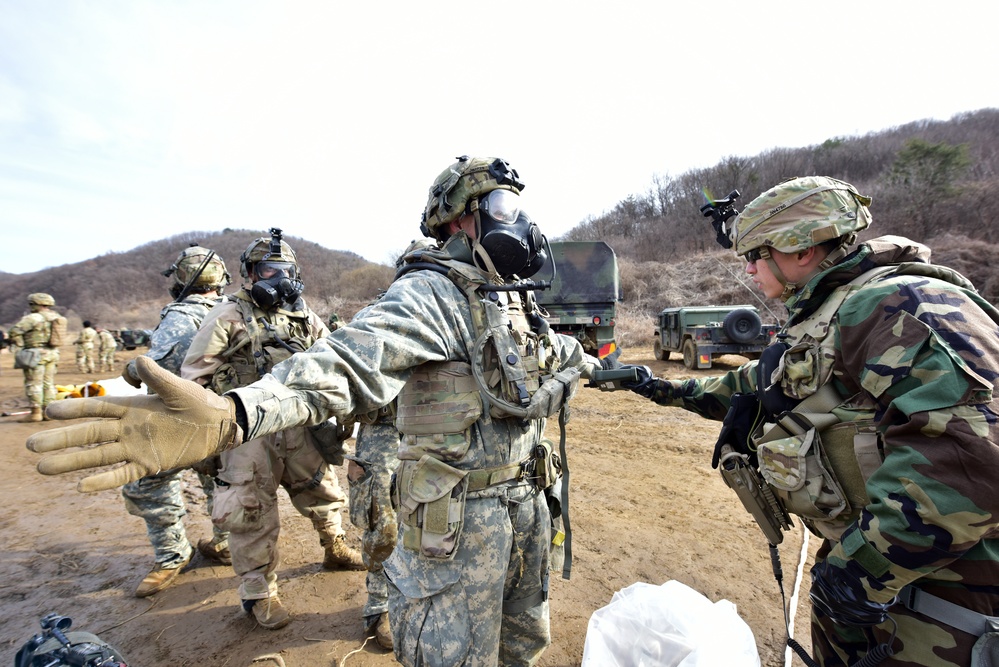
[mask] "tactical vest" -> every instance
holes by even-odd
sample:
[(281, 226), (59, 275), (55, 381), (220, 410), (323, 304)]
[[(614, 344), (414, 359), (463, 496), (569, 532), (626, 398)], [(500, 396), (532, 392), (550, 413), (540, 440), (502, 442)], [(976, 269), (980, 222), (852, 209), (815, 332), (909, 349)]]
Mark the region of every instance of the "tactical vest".
[[(447, 276), (468, 298), (475, 340), (469, 361), (430, 362), (416, 369), (396, 399), (396, 427), (400, 434), (398, 457), (401, 461), (392, 494), (404, 528), (403, 546), (433, 559), (453, 559), (458, 546), (467, 494), (528, 477), (541, 489), (554, 485), (554, 468), (558, 465), (549, 443), (535, 443), (528, 458), (480, 470), (457, 468), (471, 445), (476, 422), (497, 419), (517, 419), (528, 429), (530, 422), (556, 414), (575, 387), (579, 375), (576, 369), (561, 370), (547, 330), (531, 326), (529, 316), (533, 311), (530, 294), (489, 289), (486, 275), (470, 264), (449, 257), (445, 252), (422, 253), (420, 269), (430, 268)], [(539, 469), (551, 474), (539, 475)]]
[(24, 348), (35, 348), (48, 346), (51, 340), (53, 327), (57, 319), (62, 317), (56, 312), (49, 310), (42, 310), (33, 314), (39, 316), (34, 321), (31, 329), (23, 333)]
[(832, 382), (836, 340), (829, 335), (838, 312), (846, 301), (869, 283), (898, 274), (923, 275), (960, 284), (949, 269), (920, 262), (878, 267), (835, 289), (811, 316), (786, 328), (790, 344), (769, 379), (770, 384), (777, 383), (784, 395), (799, 402), (796, 407), (777, 416), (776, 422), (764, 423), (755, 430), (752, 437), (758, 456), (760, 473), (789, 513), (798, 514), (808, 526), (826, 538), (837, 540), (870, 501), (865, 484), (884, 461), (884, 446), (872, 408), (858, 396), (841, 397)]
[(446, 276), (468, 297), (475, 339), (470, 362), (454, 361), (427, 363), (416, 370), (398, 396), (396, 425), (401, 435), (399, 459), (418, 460), (426, 453), (441, 461), (458, 461), (464, 456), (471, 441), (471, 426), (482, 417), (536, 419), (556, 414), (561, 407), (561, 400), (549, 400), (560, 381), (552, 379), (558, 372), (558, 358), (551, 353), (552, 343), (548, 333), (536, 331), (530, 324), (527, 316), (530, 305), (519, 292), (499, 292), (481, 288), (488, 283), (482, 272), (467, 263), (444, 258), (429, 258), (425, 253), (422, 258), (447, 269)]
[(256, 306), (244, 289), (231, 297), (245, 329), (246, 336), (239, 339), (219, 355), (227, 361), (214, 372), (210, 385), (219, 395), (226, 391), (251, 384), (270, 371), (273, 366), (290, 357), (293, 353), (307, 350), (316, 340), (309, 326), (309, 310), (305, 307), (300, 311), (289, 311), (281, 308), (265, 311)]

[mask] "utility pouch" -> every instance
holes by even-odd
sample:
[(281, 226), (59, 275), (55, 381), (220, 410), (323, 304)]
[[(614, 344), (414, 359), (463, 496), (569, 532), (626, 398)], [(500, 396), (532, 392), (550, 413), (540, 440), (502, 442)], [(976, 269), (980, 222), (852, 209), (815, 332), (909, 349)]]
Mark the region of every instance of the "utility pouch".
[(31, 369), (39, 366), (43, 352), (41, 348), (20, 348), (15, 355), (15, 362), (14, 367), (18, 369)]
[(783, 505), (775, 496), (760, 473), (749, 464), (747, 455), (736, 452), (728, 445), (722, 445), (720, 452), (720, 464), (719, 469), (726, 484), (735, 491), (740, 500), (763, 531), (770, 544), (775, 546), (781, 543), (783, 538), (783, 530), (791, 529), (791, 519)]
[(550, 440), (544, 439), (539, 444), (535, 445), (532, 452), (533, 466), (533, 473), (530, 478), (539, 490), (545, 490), (551, 487), (562, 476), (562, 463), (561, 458), (555, 450), (555, 446)]
[(418, 462), (402, 461), (397, 474), (399, 505), (398, 511), (404, 527), (403, 546), (426, 557), (436, 559), (452, 559), (457, 550), (463, 519), (467, 486), (466, 479), (467, 471), (458, 470), (425, 454)]
[(760, 472), (788, 511), (808, 519), (831, 520), (851, 509), (845, 493), (825, 460), (819, 435), (815, 428), (810, 428), (802, 433), (761, 443), (758, 448)]

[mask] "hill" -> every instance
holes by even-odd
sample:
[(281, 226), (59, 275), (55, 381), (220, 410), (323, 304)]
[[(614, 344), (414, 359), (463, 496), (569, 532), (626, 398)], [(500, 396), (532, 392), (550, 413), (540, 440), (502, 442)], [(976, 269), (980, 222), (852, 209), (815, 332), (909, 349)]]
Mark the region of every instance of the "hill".
[[(187, 233), (148, 243), (127, 252), (105, 254), (86, 261), (54, 267), (27, 274), (0, 274), (0, 321), (5, 328), (20, 318), (26, 310), (25, 296), (33, 292), (48, 292), (55, 298), (58, 310), (68, 317), (70, 331), (79, 329), (82, 321), (86, 319), (111, 329), (128, 328), (152, 329), (159, 321), (158, 313), (169, 298), (168, 289), (172, 281), (162, 275), (180, 251), (194, 243), (213, 249), (222, 257), (232, 278), (228, 292), (236, 291), (241, 282), (238, 258), (250, 242), (261, 235), (260, 231), (227, 229), (221, 232)], [(349, 317), (390, 283), (395, 269), (370, 262), (353, 253), (328, 249), (316, 243), (287, 235), (286, 240), (296, 252), (306, 286), (305, 297), (311, 308), (325, 318), (333, 310), (343, 317)]]

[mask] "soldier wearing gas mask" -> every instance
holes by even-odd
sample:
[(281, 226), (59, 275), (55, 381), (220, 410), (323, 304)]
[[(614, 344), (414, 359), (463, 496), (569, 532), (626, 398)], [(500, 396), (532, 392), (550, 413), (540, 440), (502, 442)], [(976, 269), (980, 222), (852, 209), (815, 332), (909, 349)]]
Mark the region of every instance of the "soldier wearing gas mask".
[[(243, 607), (262, 628), (275, 629), (285, 626), (292, 618), (278, 595), (276, 575), (280, 522), (277, 498), (278, 485), (286, 489), (295, 508), (312, 522), (324, 551), (324, 569), (364, 569), (359, 553), (346, 545), (340, 510), (346, 506), (346, 498), (329, 463), (321, 455), (312, 430), (298, 426), (251, 439), (237, 449), (222, 453), (212, 518), (217, 528), (230, 532), (229, 545), (233, 568), (242, 580), (239, 592)], [(220, 393), (254, 383), (291, 355), (304, 351), (330, 332), (320, 318), (308, 308), (302, 296), (304, 284), (294, 250), (282, 239), (281, 230), (273, 228), (270, 237), (261, 237), (250, 244), (240, 257), (240, 273), (248, 284), (211, 312), (192, 341), (181, 370), (181, 376)]]
[[(277, 365), (262, 379), (217, 397), (143, 363), (144, 380), (157, 387), (158, 398), (134, 397), (111, 404), (100, 399), (79, 399), (49, 409), (51, 418), (103, 417), (85, 428), (66, 427), (34, 435), (27, 444), (34, 451), (49, 451), (86, 444), (107, 443), (94, 448), (46, 457), (38, 469), (48, 475), (123, 462), (127, 464), (82, 480), (80, 490), (108, 488), (164, 464), (171, 466), (236, 447), (246, 441), (334, 418), (345, 421), (395, 403), (399, 463), (393, 488), (399, 520), (399, 538), (384, 566), (389, 583), (389, 611), (396, 659), (406, 665), (534, 665), (550, 642), (548, 586), (552, 515), (545, 492), (557, 480), (557, 463), (544, 432), (546, 418), (560, 414), (579, 382), (601, 366), (574, 338), (550, 332), (532, 301), (532, 286), (521, 281), (538, 266), (545, 246), (518, 204), (523, 182), (503, 159), (464, 157), (447, 168), (432, 184), (423, 215), (423, 233), (442, 241), (439, 249), (413, 251), (384, 295), (326, 338)], [(153, 426), (171, 438), (148, 438)]]

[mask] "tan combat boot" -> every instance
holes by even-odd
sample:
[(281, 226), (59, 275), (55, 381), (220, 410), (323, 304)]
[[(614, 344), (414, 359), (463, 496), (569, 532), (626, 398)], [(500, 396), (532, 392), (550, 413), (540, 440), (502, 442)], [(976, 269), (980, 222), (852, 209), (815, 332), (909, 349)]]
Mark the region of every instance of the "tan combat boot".
[(190, 562), (193, 555), (193, 549), (188, 557), (180, 563), (180, 565), (174, 568), (164, 568), (157, 564), (143, 579), (135, 590), (135, 596), (142, 598), (150, 596), (169, 587), (174, 583), (181, 572)]
[(242, 608), (255, 619), (258, 624), (265, 629), (274, 630), (284, 627), (290, 622), (291, 618), (290, 614), (284, 606), (279, 597), (275, 595), (265, 599), (247, 600), (242, 600)]
[(17, 421), (24, 423), (39, 422), (43, 421), (43, 412), (41, 407), (32, 407), (30, 413), (26, 416)]
[(327, 570), (362, 570), (366, 569), (361, 556), (359, 552), (349, 547), (346, 543), (345, 535), (336, 535), (331, 544), (325, 547), (325, 553), (322, 567)]
[(373, 636), (377, 644), (382, 648), (386, 650), (392, 650), (394, 646), (388, 612), (383, 612), (377, 616), (369, 617), (366, 632), (369, 637)]
[(198, 551), (207, 559), (213, 561), (226, 565), (232, 565), (232, 559), (227, 540), (216, 542), (215, 539), (203, 539), (198, 542), (197, 547)]

